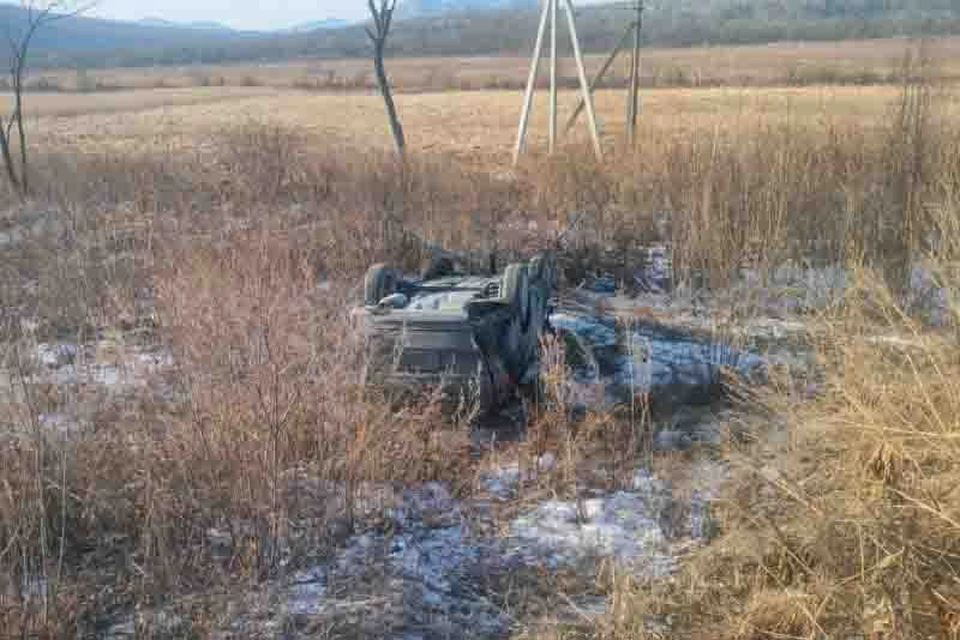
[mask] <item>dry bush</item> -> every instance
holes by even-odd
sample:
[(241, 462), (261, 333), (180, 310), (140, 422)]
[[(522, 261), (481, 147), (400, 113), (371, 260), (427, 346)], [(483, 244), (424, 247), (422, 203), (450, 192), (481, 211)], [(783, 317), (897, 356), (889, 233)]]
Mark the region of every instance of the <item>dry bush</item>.
[[(94, 429), (82, 429), (68, 438), (39, 421), (40, 386), (26, 372), (19, 381), (20, 396), (5, 395), (5, 422), (15, 428), (4, 436), (0, 539), (5, 551), (4, 607), (0, 612), (4, 628), (58, 635), (78, 624), (92, 633), (90, 616), (135, 603), (162, 603), (168, 593), (207, 590), (222, 576), (264, 578), (287, 566), (323, 555), (359, 523), (390, 503), (391, 487), (440, 478), (455, 487), (471, 481), (462, 471), (468, 449), (463, 425), (445, 425), (434, 403), (397, 412), (359, 384), (363, 353), (347, 313), (349, 294), (337, 283), (318, 288), (309, 260), (280, 234), (237, 231), (216, 245), (188, 237), (158, 250), (153, 284), (159, 341), (169, 349), (177, 365), (161, 395), (101, 401)], [(77, 610), (71, 594), (93, 581), (113, 585), (108, 599)], [(226, 547), (208, 532), (226, 531)]]
[[(716, 509), (721, 516), (722, 537), (690, 560), (676, 582), (652, 588), (620, 584), (615, 610), (598, 631), (606, 637), (649, 637), (652, 621), (667, 615), (673, 622), (671, 637), (767, 638), (780, 637), (956, 638), (960, 626), (960, 562), (960, 497), (956, 462), (960, 394), (957, 387), (956, 322), (936, 331), (923, 330), (898, 304), (881, 279), (862, 276), (846, 301), (827, 317), (819, 348), (828, 371), (821, 396), (813, 403), (776, 395), (769, 402), (786, 418), (778, 424), (759, 426), (755, 445), (736, 449), (731, 457), (734, 469)], [(939, 280), (955, 298), (957, 280), (945, 277)]]
[[(638, 150), (618, 150), (603, 164), (578, 155), (522, 168), (508, 179), (437, 156), (414, 154), (405, 162), (279, 129), (246, 125), (185, 152), (115, 157), (38, 154), (34, 166), (47, 190), (23, 208), (7, 193), (3, 230), (19, 237), (1, 248), (4, 443), (0, 448), (0, 628), (58, 635), (75, 628), (92, 629), (113, 610), (162, 602), (164, 596), (274, 575), (284, 564), (322, 554), (366, 515), (370, 489), (437, 478), (465, 488), (473, 482), (464, 427), (444, 423), (433, 403), (397, 411), (358, 384), (362, 356), (346, 312), (364, 268), (383, 259), (414, 269), (434, 243), (457, 249), (499, 249), (509, 256), (551, 243), (577, 211), (582, 225), (566, 238), (564, 257), (579, 270), (629, 268), (630, 252), (653, 240), (671, 243), (677, 280), (722, 286), (745, 264), (765, 272), (788, 259), (818, 264), (852, 261), (884, 270), (898, 301), (904, 270), (934, 250), (935, 265), (957, 258), (958, 131), (938, 120), (927, 82), (910, 81), (888, 127), (817, 128), (793, 122), (737, 135), (649, 132)], [(948, 336), (921, 336), (919, 353), (878, 350), (855, 327), (873, 327), (893, 306), (873, 293), (849, 300), (836, 317), (831, 386), (819, 405), (796, 409), (789, 431), (782, 476), (758, 482), (754, 473), (731, 495), (727, 536), (688, 571), (683, 593), (647, 600), (624, 586), (604, 633), (645, 633), (640, 612), (672, 612), (686, 629), (727, 629), (740, 638), (765, 631), (796, 635), (852, 624), (850, 615), (888, 601), (915, 611), (913, 627), (927, 629), (926, 610), (954, 607), (948, 583), (955, 521), (950, 493), (955, 365)], [(524, 465), (535, 469), (541, 452), (558, 451), (561, 463), (547, 483), (550, 490), (573, 493), (586, 461), (604, 459), (591, 473), (617, 485), (649, 443), (642, 412), (572, 418), (562, 392), (565, 373), (555, 356), (546, 377), (550, 391), (531, 428)], [(92, 389), (57, 390), (33, 377), (29, 356), (37, 341), (58, 338), (84, 342), (113, 326), (135, 329), (174, 357), (170, 379), (149, 392), (104, 398)], [(38, 423), (39, 413), (81, 400), (94, 406), (90, 427), (71, 439)], [(211, 529), (229, 533), (226, 551), (210, 538)], [(856, 315), (860, 298), (873, 304), (870, 318)], [(57, 224), (36, 223), (48, 209)]]
[(579, 229), (566, 243), (573, 276), (594, 268), (628, 272), (638, 266), (631, 251), (655, 241), (671, 245), (675, 280), (697, 286), (722, 287), (739, 277), (744, 267), (763, 278), (785, 263), (821, 265), (852, 261), (883, 271), (896, 290), (908, 284), (910, 267), (937, 243), (935, 211), (955, 196), (960, 133), (950, 115), (944, 91), (936, 84), (937, 68), (923, 47), (903, 58), (901, 95), (881, 123), (812, 125), (800, 119), (749, 128), (700, 128), (678, 134), (672, 130), (642, 129), (638, 148), (615, 147), (601, 164), (585, 151), (530, 165), (525, 175), (527, 207), (560, 227), (570, 212), (580, 212)]
[(674, 637), (731, 638), (833, 637), (956, 638), (960, 632), (960, 547), (960, 478), (957, 474), (958, 443), (957, 281), (956, 179), (951, 149), (931, 140), (951, 135), (933, 115), (930, 85), (922, 77), (909, 75), (884, 144), (859, 157), (879, 171), (862, 194), (864, 216), (843, 221), (852, 282), (845, 297), (817, 320), (813, 339), (825, 373), (814, 401), (788, 384), (774, 387), (765, 398), (768, 410), (745, 445), (742, 436), (729, 442), (732, 473), (716, 505), (723, 536), (689, 559), (675, 581), (656, 585), (614, 584), (610, 613), (591, 630), (594, 635), (615, 638)]

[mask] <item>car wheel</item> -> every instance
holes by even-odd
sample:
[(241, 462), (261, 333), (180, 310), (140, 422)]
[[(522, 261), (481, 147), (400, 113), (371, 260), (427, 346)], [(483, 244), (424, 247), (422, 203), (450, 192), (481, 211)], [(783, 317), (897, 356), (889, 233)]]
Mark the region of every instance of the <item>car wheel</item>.
[(529, 322), (529, 307), (530, 297), (527, 265), (519, 263), (515, 263), (508, 266), (504, 273), (500, 297), (514, 308), (524, 328)]
[(530, 260), (529, 267), (529, 273), (530, 281), (534, 283), (542, 283), (549, 288), (553, 286), (553, 274), (547, 256), (541, 253), (535, 256)]
[(368, 306), (376, 306), (385, 297), (395, 292), (397, 285), (397, 280), (395, 272), (391, 268), (384, 264), (375, 264), (368, 269), (364, 281), (364, 304)]

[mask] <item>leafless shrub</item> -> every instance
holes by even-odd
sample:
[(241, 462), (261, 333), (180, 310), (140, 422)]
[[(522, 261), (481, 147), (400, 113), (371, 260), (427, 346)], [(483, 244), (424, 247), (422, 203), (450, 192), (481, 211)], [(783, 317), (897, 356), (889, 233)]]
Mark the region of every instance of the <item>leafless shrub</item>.
[[(431, 403), (398, 411), (359, 384), (360, 350), (345, 311), (362, 270), (379, 259), (415, 269), (430, 242), (456, 249), (496, 248), (510, 255), (551, 243), (579, 211), (584, 220), (564, 247), (588, 271), (652, 241), (671, 243), (677, 279), (720, 286), (734, 278), (749, 253), (751, 269), (770, 270), (786, 259), (874, 266), (929, 260), (939, 281), (948, 283), (956, 257), (957, 133), (950, 124), (933, 119), (935, 101), (914, 82), (888, 128), (812, 128), (797, 122), (739, 137), (649, 135), (636, 150), (617, 150), (605, 166), (584, 155), (521, 168), (509, 181), (442, 156), (409, 154), (406, 159), (252, 124), (173, 156), (80, 157), (38, 153), (32, 166), (41, 178), (35, 200), (22, 206), (15, 191), (5, 190), (0, 285), (5, 375), (24, 362), (21, 381), (2, 379), (4, 420), (28, 435), (0, 446), (0, 575), (4, 576), (0, 628), (58, 635), (89, 626), (98, 612), (149, 603), (165, 593), (274, 575), (284, 558), (323, 553), (363, 518), (362, 499), (369, 483), (386, 485), (439, 478), (466, 488), (473, 480), (464, 427), (446, 424)], [(605, 634), (644, 633), (631, 611), (674, 612), (679, 624), (742, 622), (740, 637), (762, 630), (804, 634), (851, 624), (840, 610), (866, 611), (863, 585), (876, 602), (938, 601), (950, 619), (949, 563), (934, 554), (951, 552), (953, 495), (941, 491), (949, 482), (952, 352), (947, 338), (923, 336), (921, 356), (870, 350), (866, 319), (839, 315), (836, 330), (831, 392), (813, 414), (796, 413), (795, 430), (808, 449), (790, 449), (784, 478), (758, 479), (754, 468), (730, 499), (729, 538), (682, 583), (701, 603), (678, 614), (667, 599), (645, 600), (624, 586)], [(576, 492), (576, 477), (586, 471), (616, 486), (648, 443), (640, 413), (572, 415), (563, 393), (565, 371), (557, 344), (547, 349), (547, 390), (520, 455), (535, 470), (542, 452), (556, 452), (561, 464), (541, 478), (549, 491)], [(68, 393), (32, 377), (26, 362), (38, 339), (88, 341), (110, 325), (120, 325), (169, 350), (176, 365), (168, 388), (111, 398), (79, 385)], [(81, 438), (65, 440), (47, 425), (37, 430), (36, 416), (79, 398), (93, 406), (93, 425)], [(917, 327), (888, 297), (862, 294), (902, 326)], [(47, 576), (45, 612), (29, 598)], [(302, 517), (317, 525), (307, 533), (290, 524)], [(737, 532), (748, 537), (749, 550), (735, 546)], [(112, 586), (104, 601), (84, 599)], [(57, 224), (37, 223), (48, 208)], [(871, 561), (853, 565), (862, 547)], [(715, 591), (714, 575), (732, 590)], [(863, 569), (869, 579), (844, 581)], [(888, 588), (907, 584), (909, 595)]]

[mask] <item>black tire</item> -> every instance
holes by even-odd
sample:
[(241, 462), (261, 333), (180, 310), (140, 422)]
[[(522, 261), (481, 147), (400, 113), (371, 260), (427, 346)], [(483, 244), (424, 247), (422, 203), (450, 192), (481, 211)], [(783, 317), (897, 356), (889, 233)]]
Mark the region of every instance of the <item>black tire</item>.
[(549, 290), (554, 284), (553, 280), (554, 276), (552, 266), (547, 256), (541, 253), (535, 256), (530, 260), (529, 267), (529, 279), (531, 283), (538, 283), (542, 280)]
[(384, 264), (375, 264), (368, 269), (364, 281), (364, 304), (368, 306), (376, 306), (385, 297), (395, 292), (397, 283), (396, 274), (391, 268)]
[(521, 263), (514, 263), (507, 266), (502, 279), (502, 286), (499, 297), (515, 309), (523, 325), (527, 324), (529, 312), (529, 300), (530, 296), (527, 266)]

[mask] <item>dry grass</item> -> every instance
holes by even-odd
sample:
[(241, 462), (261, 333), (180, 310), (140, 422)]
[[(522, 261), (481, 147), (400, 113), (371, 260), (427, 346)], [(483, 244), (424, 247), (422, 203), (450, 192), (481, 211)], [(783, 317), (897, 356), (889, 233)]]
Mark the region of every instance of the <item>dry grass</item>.
[[(785, 394), (770, 396), (770, 408), (783, 419), (757, 424), (749, 445), (731, 443), (732, 474), (715, 508), (724, 535), (690, 559), (676, 581), (652, 587), (622, 582), (613, 586), (613, 610), (591, 632), (607, 638), (660, 638), (653, 630), (657, 620), (672, 620), (669, 637), (706, 638), (860, 637), (865, 638), (956, 638), (960, 632), (960, 585), (957, 456), (956, 307), (950, 306), (949, 328), (931, 332), (919, 326), (879, 279), (861, 273), (847, 300), (823, 318), (824, 333), (818, 344), (827, 369), (821, 395), (814, 401)], [(956, 281), (946, 272), (938, 272), (953, 301)]]
[[(264, 89), (196, 89), (89, 95), (34, 96), (31, 101), (35, 145), (41, 148), (99, 154), (126, 154), (174, 151), (190, 155), (215, 153), (220, 134), (244, 124), (274, 126), (311, 138), (317, 147), (344, 149), (368, 148), (389, 149), (390, 140), (380, 100), (376, 95), (310, 95), (290, 92), (266, 93)], [(793, 131), (854, 133), (883, 124), (899, 94), (896, 87), (813, 87), (773, 89), (667, 89), (644, 92), (640, 146), (658, 147), (676, 138), (690, 139), (717, 134), (734, 137), (769, 128), (786, 127)], [(513, 92), (485, 92), (400, 95), (396, 100), (412, 151), (449, 154), (464, 162), (505, 169), (509, 163), (522, 96)], [(598, 91), (596, 104), (607, 149), (617, 145), (624, 129), (623, 92)], [(546, 114), (542, 96), (530, 128), (528, 147), (535, 153), (546, 148)], [(561, 123), (574, 108), (578, 99), (573, 92), (560, 93)], [(953, 118), (960, 112), (953, 89), (944, 98), (944, 117)], [(587, 142), (583, 121), (571, 133), (569, 143), (576, 146)]]
[[(704, 47), (644, 50), (642, 81), (646, 87), (768, 86), (773, 85), (846, 84), (868, 85), (897, 83), (906, 41), (899, 39), (857, 41), (784, 43), (764, 45)], [(371, 61), (362, 59), (333, 59), (329, 60), (305, 60), (268, 64), (216, 65), (75, 71), (38, 71), (33, 82), (61, 91), (109, 92), (124, 89), (163, 89), (193, 87), (246, 87), (297, 88), (309, 91), (340, 92), (375, 88)], [(387, 63), (394, 82), (400, 92), (484, 90), (523, 88), (530, 58), (504, 56), (460, 58), (398, 58)], [(945, 61), (938, 72), (946, 79), (955, 79), (960, 69), (955, 65), (960, 38), (950, 37), (932, 41), (939, 57)], [(611, 86), (623, 86), (629, 77), (628, 57), (622, 54), (608, 75)], [(568, 83), (577, 81), (572, 58), (561, 61), (562, 78)], [(606, 54), (586, 56), (586, 66), (590, 77), (606, 58)], [(561, 52), (569, 50), (561, 41)]]
[[(36, 133), (32, 141), (41, 148), (100, 153), (163, 152), (200, 153), (209, 152), (222, 132), (243, 123), (277, 126), (313, 137), (315, 144), (348, 148), (390, 148), (380, 100), (370, 86), (350, 93), (306, 92), (291, 88), (288, 76), (317, 66), (317, 74), (330, 67), (358, 73), (369, 61), (347, 60), (272, 66), (262, 70), (264, 81), (208, 86), (177, 82), (160, 89), (131, 82), (124, 84), (138, 89), (88, 93), (41, 93), (31, 95), (26, 107)], [(691, 74), (742, 75), (745, 80), (729, 79), (715, 82), (659, 83), (683, 87), (645, 90), (642, 107), (641, 144), (658, 146), (660, 139), (678, 136), (693, 137), (716, 132), (736, 136), (766, 127), (808, 128), (816, 131), (858, 129), (883, 123), (898, 95), (897, 80), (903, 61), (905, 42), (892, 40), (833, 44), (804, 44), (650, 52), (645, 68), (656, 73), (657, 65), (671, 60)], [(419, 86), (415, 74), (435, 75), (454, 70), (465, 75), (490, 73), (501, 79), (525, 76), (526, 61), (513, 59), (409, 60), (391, 60), (400, 113), (413, 151), (456, 155), (457, 160), (490, 166), (507, 164), (516, 131), (522, 84), (505, 81), (512, 91), (492, 90), (481, 84), (476, 91), (441, 91), (446, 85), (424, 87), (434, 92), (403, 92)], [(834, 64), (845, 73), (861, 64), (876, 73), (891, 73), (892, 83), (845, 84), (839, 71), (796, 87), (777, 87), (776, 74), (803, 74), (796, 69), (817, 68), (822, 64)], [(596, 104), (607, 148), (617, 145), (624, 127), (624, 96), (621, 90), (599, 90)], [(950, 80), (954, 55), (960, 39), (946, 39), (926, 46), (939, 63), (927, 75)], [(531, 125), (531, 150), (545, 147), (546, 119), (542, 96)], [(956, 117), (956, 92), (952, 81), (944, 82), (945, 117)], [(560, 101), (562, 123), (578, 101), (574, 90), (563, 90)], [(148, 79), (169, 69), (129, 71), (131, 79)], [(568, 141), (575, 146), (587, 141), (582, 124), (574, 129)], [(712, 71), (692, 71), (708, 65)], [(246, 76), (249, 70), (230, 70)]]
[[(904, 285), (904, 268), (927, 256), (943, 267), (957, 258), (956, 204), (960, 191), (960, 134), (952, 92), (935, 102), (924, 79), (903, 87), (656, 91), (647, 98), (642, 146), (613, 149), (603, 164), (584, 154), (526, 163), (514, 176), (491, 175), (512, 133), (518, 96), (502, 93), (408, 95), (400, 103), (414, 150), (404, 164), (383, 153), (374, 136), (387, 134), (374, 97), (282, 95), (160, 106), (41, 117), (35, 124), (37, 199), (24, 204), (4, 192), (3, 232), (27, 234), (1, 247), (0, 300), (4, 378), (0, 379), (0, 627), (22, 635), (96, 634), (116, 610), (157, 607), (178, 597), (193, 603), (189, 632), (209, 633), (221, 590), (276, 576), (285, 563), (315, 560), (363, 523), (368, 487), (440, 479), (469, 492), (480, 464), (470, 458), (464, 426), (440, 419), (436, 402), (397, 411), (358, 384), (362, 353), (345, 315), (356, 281), (369, 263), (382, 259), (413, 267), (423, 255), (418, 236), (450, 246), (523, 252), (548, 241), (573, 210), (588, 214), (566, 258), (585, 269), (655, 239), (672, 243), (677, 279), (717, 289), (734, 278), (746, 255), (761, 274), (787, 259), (850, 264), (880, 272), (895, 294), (884, 297), (882, 286), (863, 287), (826, 319), (834, 331), (822, 349), (829, 371), (823, 397), (815, 404), (796, 403), (787, 386), (771, 404), (789, 416), (787, 427), (760, 432), (759, 444), (733, 451), (738, 466), (722, 516), (726, 534), (673, 583), (650, 589), (616, 581), (611, 614), (585, 633), (618, 637), (648, 637), (648, 614), (669, 613), (677, 637), (835, 636), (876, 618), (922, 633), (955, 624), (956, 438), (955, 334), (927, 334), (891, 303)], [(574, 430), (557, 392), (517, 452), (529, 462), (549, 448), (566, 461), (542, 491), (574, 491), (581, 462), (601, 458), (614, 481), (649, 446), (642, 421), (599, 413)], [(114, 332), (172, 354), (176, 367), (144, 388), (111, 395), (88, 384), (53, 385), (44, 380), (31, 355), (40, 341), (104, 342)], [(915, 328), (918, 351), (880, 348), (871, 341), (879, 328)], [(40, 418), (80, 406), (78, 434)], [(600, 111), (613, 121), (622, 96), (603, 92)], [(217, 549), (207, 534), (213, 527), (231, 532), (228, 549)], [(658, 212), (670, 213), (665, 230), (654, 223)]]
[[(935, 173), (943, 190), (918, 197), (926, 210), (922, 221), (909, 212), (913, 197), (902, 198), (904, 214), (895, 228), (871, 241), (878, 248), (896, 236), (901, 242), (898, 253), (888, 251), (868, 269), (851, 266), (852, 282), (846, 296), (810, 324), (823, 371), (815, 397), (784, 380), (769, 391), (762, 419), (754, 420), (751, 436), (730, 438), (728, 456), (732, 471), (716, 507), (723, 536), (690, 558), (675, 580), (650, 586), (613, 582), (612, 611), (589, 630), (591, 635), (613, 638), (683, 637), (688, 638), (804, 638), (827, 637), (955, 639), (960, 635), (960, 514), (958, 461), (957, 311), (957, 246), (956, 174), (945, 166)], [(890, 142), (911, 141), (884, 160), (909, 171), (893, 183), (917, 180), (931, 154), (927, 88), (906, 88)], [(937, 288), (933, 303), (922, 299), (915, 269), (911, 294), (903, 296), (903, 249), (911, 266), (923, 268)], [(919, 228), (927, 240), (907, 240)], [(665, 635), (656, 629), (666, 619), (670, 625)]]

